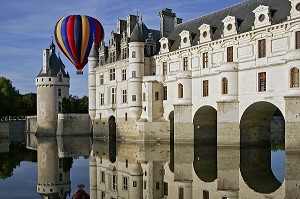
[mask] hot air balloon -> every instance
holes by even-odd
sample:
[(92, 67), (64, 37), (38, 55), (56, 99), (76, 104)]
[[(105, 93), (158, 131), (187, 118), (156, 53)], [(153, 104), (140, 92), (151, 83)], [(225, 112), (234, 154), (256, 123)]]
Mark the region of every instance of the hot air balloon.
[(88, 58), (93, 42), (98, 46), (100, 42), (104, 37), (104, 31), (102, 26), (100, 22), (96, 19), (92, 17), (83, 15), (69, 15), (69, 16), (61, 18), (56, 24), (54, 31), (55, 39), (57, 44), (66, 57), (70, 60), (77, 69), (77, 74), (83, 74), (82, 70), (87, 63), (88, 62)]

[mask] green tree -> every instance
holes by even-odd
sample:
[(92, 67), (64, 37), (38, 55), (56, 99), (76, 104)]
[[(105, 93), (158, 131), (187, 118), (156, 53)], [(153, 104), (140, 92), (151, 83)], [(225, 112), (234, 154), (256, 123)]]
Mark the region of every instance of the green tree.
[(89, 97), (85, 96), (82, 98), (81, 99), (76, 96), (74, 96), (70, 95), (69, 98), (63, 98), (62, 105), (62, 112), (65, 113), (88, 113), (88, 98)]
[(21, 103), (19, 91), (14, 87), (13, 88), (12, 82), (8, 79), (2, 76), (0, 78), (0, 116), (15, 115), (19, 115), (17, 114), (16, 114), (20, 104)]

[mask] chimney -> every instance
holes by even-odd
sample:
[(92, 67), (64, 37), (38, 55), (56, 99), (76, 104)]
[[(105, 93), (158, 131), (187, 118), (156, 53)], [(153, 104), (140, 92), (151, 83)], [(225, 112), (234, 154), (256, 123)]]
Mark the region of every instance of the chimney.
[(118, 19), (117, 24), (117, 34), (122, 34), (125, 30), (126, 32), (126, 29), (127, 21), (125, 20)]
[(169, 34), (173, 31), (174, 27), (175, 26), (177, 21), (175, 23), (176, 14), (172, 12), (172, 9), (166, 8), (159, 12), (160, 20), (160, 25), (161, 37), (168, 37)]
[(128, 15), (127, 18), (127, 35), (131, 35), (132, 32), (137, 22), (138, 18), (137, 16), (133, 15)]

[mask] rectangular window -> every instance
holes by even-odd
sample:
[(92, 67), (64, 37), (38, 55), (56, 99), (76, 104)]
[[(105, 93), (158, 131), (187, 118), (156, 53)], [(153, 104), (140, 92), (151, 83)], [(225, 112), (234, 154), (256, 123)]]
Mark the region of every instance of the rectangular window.
[(147, 187), (147, 181), (145, 179), (143, 185), (144, 189), (148, 188)]
[(59, 181), (62, 181), (63, 175), (62, 173), (59, 173)]
[(100, 56), (100, 66), (103, 66), (104, 64), (104, 56)]
[(112, 53), (109, 54), (109, 60), (111, 64), (112, 62)]
[(136, 58), (136, 52), (134, 50), (132, 53), (132, 58)]
[(122, 71), (122, 80), (126, 80), (126, 69), (125, 69), (123, 70)]
[(203, 192), (203, 199), (209, 199), (209, 192), (205, 190)]
[(62, 75), (59, 75), (59, 82), (62, 82)]
[(167, 86), (164, 86), (163, 88), (163, 92), (164, 96), (163, 94), (163, 100), (167, 100)]
[(111, 82), (113, 80), (115, 80), (115, 68), (111, 68), (110, 71), (110, 78)]
[(265, 57), (266, 55), (266, 44), (265, 39), (261, 39), (263, 40), (258, 40), (258, 57), (261, 58)]
[(296, 45), (296, 49), (300, 49), (300, 31), (297, 31), (295, 34), (295, 35), (296, 43), (295, 41)]
[(188, 57), (184, 57), (183, 60), (183, 69), (184, 71), (188, 70)]
[(168, 183), (166, 182), (164, 182), (164, 195), (168, 196)]
[(184, 190), (181, 186), (179, 189), (179, 193), (178, 196), (179, 194), (179, 199), (184, 199)]
[[(128, 119), (128, 115), (129, 114), (125, 113), (125, 121), (129, 120)], [(127, 168), (127, 167), (126, 166), (126, 168)]]
[(113, 54), (113, 62), (117, 61), (116, 60), (116, 52), (111, 53)]
[(127, 103), (127, 90), (122, 90), (122, 103)]
[(203, 66), (203, 68), (207, 68), (208, 66), (208, 52), (206, 52), (202, 54)]
[(100, 93), (100, 105), (104, 105), (104, 93)]
[(136, 76), (136, 71), (132, 71), (132, 78), (135, 78)]
[(103, 75), (100, 75), (99, 78), (100, 85), (103, 85), (104, 83), (104, 79)]
[(132, 95), (132, 101), (136, 101), (136, 95)]
[(114, 175), (112, 177), (112, 188), (113, 190), (117, 190), (117, 177), (118, 176)]
[(133, 187), (137, 187), (137, 181), (133, 181)]
[(159, 92), (155, 92), (155, 100), (159, 100)]
[(146, 93), (143, 93), (143, 101), (146, 101)]
[(105, 192), (101, 192), (101, 199), (105, 199)]
[(159, 190), (160, 188), (160, 183), (158, 182), (156, 182), (156, 190)]
[(232, 47), (227, 47), (227, 62), (233, 62), (233, 47), (231, 46)]
[(258, 73), (258, 91), (261, 92), (266, 91), (266, 72), (260, 72), (262, 73)]
[(111, 88), (111, 103), (114, 104), (116, 103), (116, 88)]
[(208, 91), (209, 93), (208, 86), (209, 88), (208, 81), (209, 80), (204, 80), (203, 83), (203, 97), (209, 96), (207, 95), (209, 94)]
[(104, 183), (105, 183), (105, 172), (101, 171), (101, 182)]
[(128, 177), (123, 176), (123, 190), (128, 190)]
[(167, 62), (163, 62), (163, 75), (167, 75)]
[(58, 102), (58, 112), (61, 113), (62, 111), (62, 102)]
[(62, 94), (61, 89), (58, 89), (58, 96), (62, 96)]

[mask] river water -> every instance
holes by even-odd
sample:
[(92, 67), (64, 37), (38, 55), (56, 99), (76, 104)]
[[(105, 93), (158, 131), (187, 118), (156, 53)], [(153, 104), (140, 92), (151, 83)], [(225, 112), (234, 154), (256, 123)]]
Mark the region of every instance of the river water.
[(219, 147), (211, 143), (188, 143), (184, 144), (155, 142), (117, 142), (110, 140), (102, 140), (79, 136), (53, 137), (37, 136), (28, 133), (26, 142), (10, 143), (0, 143), (0, 198), (13, 199), (20, 198), (24, 199), (47, 198), (70, 198), (77, 190), (77, 184), (85, 184), (85, 190), (94, 198), (133, 198), (153, 198), (187, 199), (210, 198), (214, 199), (237, 198), (295, 198), (299, 195), (300, 175), (300, 155), (297, 151), (287, 152), (282, 147), (268, 146)]

